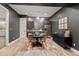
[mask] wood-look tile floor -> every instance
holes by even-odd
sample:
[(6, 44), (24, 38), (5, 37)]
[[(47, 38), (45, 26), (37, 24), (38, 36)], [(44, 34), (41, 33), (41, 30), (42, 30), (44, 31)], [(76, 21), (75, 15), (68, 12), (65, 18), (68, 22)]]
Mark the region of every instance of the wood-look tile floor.
[(46, 43), (47, 43), (47, 47), (44, 49), (43, 49), (40, 47), (34, 47), (33, 49), (27, 50), (26, 47), (27, 39), (23, 38), (18, 39), (17, 41), (10, 45), (0, 50), (0, 55), (5, 56), (3, 55), (8, 56), (79, 56), (79, 51), (73, 50), (75, 49), (66, 50), (61, 47), (52, 40), (52, 38), (47, 38)]

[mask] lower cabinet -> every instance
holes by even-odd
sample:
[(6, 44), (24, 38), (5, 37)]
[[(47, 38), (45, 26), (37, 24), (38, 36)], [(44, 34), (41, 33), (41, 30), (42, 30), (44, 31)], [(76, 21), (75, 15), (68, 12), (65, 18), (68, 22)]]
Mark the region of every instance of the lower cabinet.
[(53, 34), (53, 38), (55, 39), (53, 39), (57, 44), (66, 49), (68, 49), (72, 47), (72, 37), (64, 37), (57, 34)]

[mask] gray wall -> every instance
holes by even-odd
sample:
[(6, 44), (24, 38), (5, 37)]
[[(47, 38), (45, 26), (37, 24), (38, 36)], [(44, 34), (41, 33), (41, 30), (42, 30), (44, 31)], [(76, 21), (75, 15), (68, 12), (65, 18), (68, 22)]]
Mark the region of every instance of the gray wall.
[(1, 4), (9, 10), (9, 42), (11, 42), (18, 38), (20, 34), (19, 29), (20, 31), (19, 26), (20, 28), (19, 22), (20, 24), (19, 16), (14, 10), (7, 5), (5, 4)]
[[(76, 49), (79, 50), (79, 6), (75, 6), (71, 8), (64, 8), (56, 14), (55, 13), (54, 18), (53, 16), (51, 20), (52, 22), (52, 34), (55, 32), (60, 32), (58, 28), (58, 21), (59, 17), (57, 16), (62, 15), (60, 16), (64, 17), (68, 16), (68, 27), (71, 31), (73, 39), (73, 45), (75, 42), (76, 46), (72, 46)], [(52, 20), (56, 20), (57, 21), (52, 21)]]

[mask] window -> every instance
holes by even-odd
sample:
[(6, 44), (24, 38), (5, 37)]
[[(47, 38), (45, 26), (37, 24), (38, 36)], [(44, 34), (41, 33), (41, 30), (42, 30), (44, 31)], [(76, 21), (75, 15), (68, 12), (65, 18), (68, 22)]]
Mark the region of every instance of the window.
[(65, 17), (60, 19), (59, 20), (59, 29), (67, 29), (67, 17)]

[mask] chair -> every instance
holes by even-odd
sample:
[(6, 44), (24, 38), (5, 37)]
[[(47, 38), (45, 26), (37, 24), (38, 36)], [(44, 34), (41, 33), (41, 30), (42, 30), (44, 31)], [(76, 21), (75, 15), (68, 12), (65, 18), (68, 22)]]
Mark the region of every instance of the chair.
[(46, 41), (47, 37), (46, 34), (42, 34), (41, 45), (42, 43), (42, 48), (44, 49), (47, 45), (46, 46)]
[(33, 34), (28, 34), (28, 41), (27, 48), (32, 48), (33, 38)]

